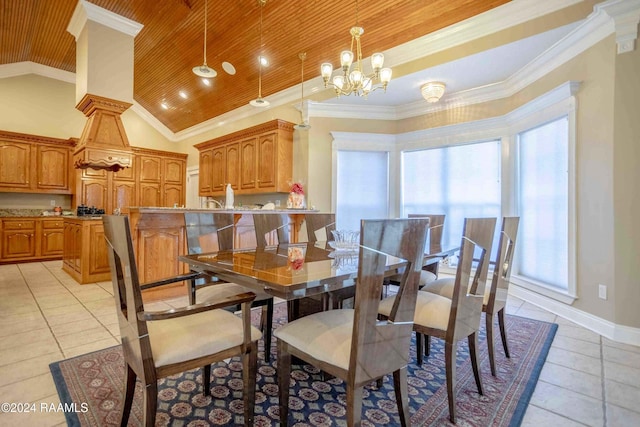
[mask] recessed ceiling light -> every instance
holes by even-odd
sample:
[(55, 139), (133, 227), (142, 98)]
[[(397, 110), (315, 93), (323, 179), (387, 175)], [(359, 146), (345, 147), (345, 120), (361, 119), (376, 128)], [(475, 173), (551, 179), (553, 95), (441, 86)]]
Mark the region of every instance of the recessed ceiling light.
[(236, 70), (234, 66), (231, 63), (227, 62), (223, 62), (222, 65), (223, 70), (228, 74), (230, 75), (234, 75), (236, 74)]
[(258, 59), (262, 66), (266, 66), (265, 67), (269, 65), (269, 63), (268, 59), (264, 56), (259, 56)]
[(184, 99), (187, 99), (188, 97), (187, 93), (184, 91), (179, 91), (179, 96)]
[(206, 78), (202, 78), (202, 81), (205, 85), (210, 86), (211, 86), (211, 82), (210, 80)]
[(162, 108), (166, 110), (169, 108), (167, 104), (164, 102), (162, 102), (161, 105)]

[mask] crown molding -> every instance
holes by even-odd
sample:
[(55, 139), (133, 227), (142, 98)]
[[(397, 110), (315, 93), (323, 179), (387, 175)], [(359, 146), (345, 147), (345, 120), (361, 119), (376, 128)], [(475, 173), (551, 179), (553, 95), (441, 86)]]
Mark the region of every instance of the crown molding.
[(615, 26), (617, 49), (618, 54), (629, 52), (635, 50), (635, 42), (638, 36), (638, 25), (640, 22), (640, 0), (611, 0), (604, 3), (593, 6), (596, 13), (603, 13), (610, 17), (614, 22)]
[(31, 74), (34, 74), (68, 83), (76, 84), (76, 80), (75, 73), (73, 73), (55, 68), (29, 61), (20, 62), (0, 65), (0, 78), (5, 78), (14, 77)]
[(141, 31), (143, 25), (134, 21), (97, 6), (84, 0), (79, 0), (77, 4), (71, 19), (67, 27), (67, 31), (75, 37), (76, 41), (85, 25), (88, 20), (93, 21), (128, 35), (134, 37)]

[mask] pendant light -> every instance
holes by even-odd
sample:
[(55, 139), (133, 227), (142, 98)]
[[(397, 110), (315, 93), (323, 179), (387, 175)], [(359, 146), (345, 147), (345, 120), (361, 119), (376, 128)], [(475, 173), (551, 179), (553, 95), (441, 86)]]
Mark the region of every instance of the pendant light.
[(205, 0), (204, 39), (204, 60), (203, 65), (197, 66), (192, 69), (193, 73), (200, 77), (207, 78), (213, 78), (217, 76), (217, 72), (213, 69), (207, 65), (206, 59), (207, 43), (207, 11), (208, 7), (207, 0)]
[(294, 129), (301, 130), (308, 130), (311, 126), (307, 123), (309, 122), (304, 120), (304, 65), (304, 61), (306, 58), (306, 52), (303, 52), (298, 55), (301, 61), (301, 96), (300, 103), (301, 119), (301, 123), (294, 125)]
[(260, 5), (260, 22), (259, 26), (260, 36), (260, 46), (259, 51), (260, 53), (258, 58), (259, 64), (259, 90), (258, 97), (255, 99), (250, 101), (250, 105), (257, 107), (265, 107), (269, 106), (269, 102), (262, 98), (262, 85), (261, 81), (263, 62), (264, 58), (262, 52), (262, 47), (263, 43), (262, 38), (262, 28), (263, 12), (263, 8), (267, 1), (268, 0), (257, 0)]

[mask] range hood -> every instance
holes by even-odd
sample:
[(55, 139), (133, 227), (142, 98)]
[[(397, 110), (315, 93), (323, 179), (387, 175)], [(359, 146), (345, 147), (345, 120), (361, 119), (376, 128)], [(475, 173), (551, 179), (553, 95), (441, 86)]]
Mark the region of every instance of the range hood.
[(88, 119), (74, 152), (73, 160), (75, 168), (84, 169), (89, 168), (115, 171), (132, 166), (133, 156), (120, 115), (132, 104), (95, 95), (86, 94), (76, 106)]

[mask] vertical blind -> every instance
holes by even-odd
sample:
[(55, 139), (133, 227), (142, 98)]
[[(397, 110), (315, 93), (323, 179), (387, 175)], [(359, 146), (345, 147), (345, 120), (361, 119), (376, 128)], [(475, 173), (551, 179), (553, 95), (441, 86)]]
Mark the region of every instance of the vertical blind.
[(377, 151), (337, 151), (337, 160), (336, 225), (338, 229), (360, 230), (360, 219), (374, 219), (387, 218), (389, 214), (389, 156), (387, 152)]
[[(458, 146), (404, 152), (402, 156), (402, 180), (403, 216), (410, 214), (446, 214), (442, 240), (445, 248), (459, 245), (462, 234), (464, 219), (468, 217), (493, 217), (500, 218), (501, 211), (500, 164), (500, 141), (491, 141)], [(493, 245), (495, 253), (497, 235)]]
[(562, 118), (518, 134), (518, 206), (520, 221), (518, 240), (518, 262), (513, 273), (553, 286), (568, 289), (568, 118)]

